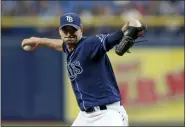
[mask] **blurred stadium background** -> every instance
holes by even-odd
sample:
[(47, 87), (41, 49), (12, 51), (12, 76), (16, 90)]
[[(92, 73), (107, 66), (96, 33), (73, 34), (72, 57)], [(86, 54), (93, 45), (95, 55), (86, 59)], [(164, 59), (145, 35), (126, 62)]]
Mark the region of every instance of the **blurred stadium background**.
[(20, 1), (10, 0), (1, 2), (1, 80), (2, 112), (1, 117), (3, 126), (17, 126), (36, 125), (51, 126), (70, 125), (77, 115), (79, 110), (67, 76), (63, 54), (51, 49), (43, 47), (33, 52), (24, 52), (21, 48), (21, 42), (24, 38), (28, 38), (32, 36), (54, 38), (59, 38), (58, 30), (59, 22), (59, 16), (67, 12), (74, 12), (82, 16), (84, 28), (84, 35), (87, 36), (103, 33), (109, 33), (121, 28), (124, 23), (126, 18), (131, 15), (139, 19), (148, 25), (148, 31), (145, 35), (146, 42), (136, 44), (131, 50), (132, 53), (121, 57), (118, 57), (113, 50), (108, 53), (112, 62), (123, 99), (124, 106), (128, 112), (130, 125), (184, 125), (184, 1), (177, 1), (173, 0), (165, 1), (77, 1)]

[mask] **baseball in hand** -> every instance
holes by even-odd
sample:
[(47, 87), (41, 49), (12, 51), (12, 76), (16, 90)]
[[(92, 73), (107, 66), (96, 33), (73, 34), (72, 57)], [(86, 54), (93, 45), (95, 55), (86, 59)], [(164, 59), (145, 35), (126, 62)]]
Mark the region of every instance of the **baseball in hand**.
[(26, 51), (30, 51), (32, 48), (33, 47), (29, 45), (25, 45), (24, 47), (23, 45), (23, 49)]

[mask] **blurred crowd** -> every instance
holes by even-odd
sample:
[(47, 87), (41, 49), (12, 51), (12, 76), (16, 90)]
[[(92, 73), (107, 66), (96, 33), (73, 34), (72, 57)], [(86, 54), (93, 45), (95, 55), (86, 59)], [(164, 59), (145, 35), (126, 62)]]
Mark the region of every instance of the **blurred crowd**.
[[(154, 0), (146, 1), (145, 0), (141, 1), (102, 1), (43, 1), (45, 0), (38, 1), (34, 0), (30, 1), (19, 1), (10, 0), (6, 1), (2, 1), (2, 7), (1, 11), (3, 16), (39, 16), (41, 22), (48, 20), (51, 22), (52, 18), (47, 18), (47, 16), (60, 16), (64, 14), (64, 13), (73, 12), (85, 17), (92, 18), (92, 16), (101, 16), (99, 15), (108, 16), (119, 16), (123, 17), (128, 16), (133, 16), (139, 18), (143, 16), (166, 16), (171, 17), (180, 16), (184, 16), (184, 1), (171, 0), (161, 1)], [(152, 27), (147, 33), (147, 35), (150, 39), (151, 44), (156, 45), (156, 38), (158, 38), (157, 42), (161, 45), (162, 44), (184, 45), (184, 26), (180, 26), (172, 25), (176, 23), (176, 22), (170, 20), (169, 23), (161, 27)], [(101, 27), (91, 27), (87, 26), (83, 29), (87, 32), (85, 32), (85, 36), (91, 35), (96, 33), (109, 33), (117, 29), (106, 25), (104, 23), (105, 18), (103, 18)], [(44, 33), (51, 32), (48, 34), (56, 34), (56, 29), (48, 27), (46, 28), (38, 28), (34, 29), (40, 33)], [(156, 19), (154, 22), (158, 22)], [(175, 20), (178, 22), (180, 20)], [(87, 20), (90, 21), (92, 20)]]
[(184, 15), (184, 1), (169, 0), (167, 1), (114, 1), (32, 1), (18, 1), (10, 0), (8, 1), (2, 1), (2, 16), (40, 16), (45, 15), (49, 16), (62, 15), (63, 13), (70, 12), (75, 12), (79, 14), (100, 15), (106, 15), (104, 14), (113, 15), (119, 15), (128, 11), (131, 12), (137, 13), (139, 15)]

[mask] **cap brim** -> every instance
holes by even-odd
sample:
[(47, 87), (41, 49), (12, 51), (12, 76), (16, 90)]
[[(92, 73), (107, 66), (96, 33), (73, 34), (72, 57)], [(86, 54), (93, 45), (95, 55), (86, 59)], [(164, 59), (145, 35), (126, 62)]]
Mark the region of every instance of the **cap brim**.
[(80, 27), (76, 25), (72, 24), (67, 24), (60, 26), (60, 30), (61, 29), (65, 26), (71, 26), (75, 28), (76, 29), (80, 29)]

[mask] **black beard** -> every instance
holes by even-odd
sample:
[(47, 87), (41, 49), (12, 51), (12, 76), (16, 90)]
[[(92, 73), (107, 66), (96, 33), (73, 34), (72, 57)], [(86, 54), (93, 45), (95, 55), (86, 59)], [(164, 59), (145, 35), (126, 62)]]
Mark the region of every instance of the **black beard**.
[(65, 43), (67, 44), (69, 48), (71, 48), (75, 47), (76, 43)]

